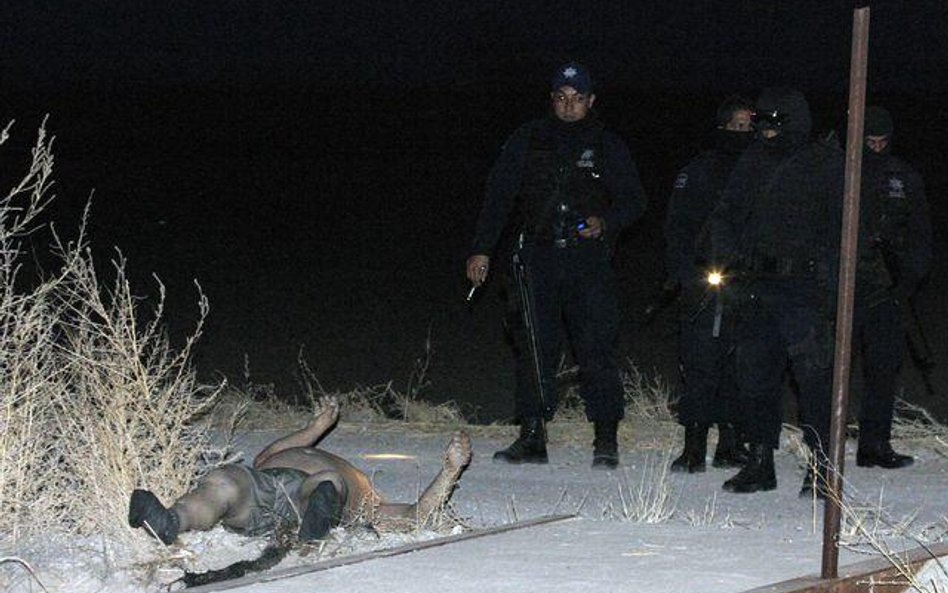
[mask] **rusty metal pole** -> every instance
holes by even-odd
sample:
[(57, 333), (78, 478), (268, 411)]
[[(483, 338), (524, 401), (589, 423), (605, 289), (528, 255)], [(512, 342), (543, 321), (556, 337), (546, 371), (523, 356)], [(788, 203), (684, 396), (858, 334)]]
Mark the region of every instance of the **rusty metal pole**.
[(838, 578), (838, 539), (840, 527), (849, 379), (850, 373), (853, 308), (858, 236), (864, 115), (870, 8), (866, 6), (854, 10), (852, 33), (851, 63), (842, 230), (838, 284), (835, 350), (832, 395), (832, 407), (828, 481), (829, 495), (825, 504), (823, 532), (823, 551), (821, 576), (825, 579)]

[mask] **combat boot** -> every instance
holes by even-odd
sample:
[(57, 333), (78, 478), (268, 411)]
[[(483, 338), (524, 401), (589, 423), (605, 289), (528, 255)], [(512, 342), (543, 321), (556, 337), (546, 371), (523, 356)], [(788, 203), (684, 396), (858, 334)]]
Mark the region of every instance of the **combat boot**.
[(596, 469), (615, 469), (619, 463), (617, 431), (618, 431), (618, 420), (609, 420), (611, 421), (594, 422), (594, 430), (595, 436), (593, 446), (594, 446), (592, 467)]
[(713, 466), (719, 468), (737, 468), (742, 467), (747, 462), (748, 454), (746, 447), (738, 438), (738, 434), (733, 425), (726, 423), (718, 423), (718, 441), (712, 462)]
[(180, 525), (180, 520), (176, 512), (172, 509), (165, 508), (152, 492), (141, 489), (134, 489), (130, 499), (128, 521), (129, 525), (134, 528), (143, 527), (166, 545), (170, 545), (177, 537)]
[(895, 469), (909, 466), (914, 463), (914, 458), (910, 456), (897, 453), (893, 449), (889, 441), (882, 441), (882, 442), (866, 445), (860, 445), (857, 450), (856, 460), (858, 467), (872, 467), (877, 466), (889, 469)]
[(685, 427), (685, 438), (684, 449), (681, 455), (672, 462), (670, 469), (673, 472), (699, 473), (706, 471), (707, 437), (709, 426), (702, 424), (692, 424)]
[(543, 418), (526, 418), (521, 421), (520, 433), (515, 442), (505, 449), (495, 452), (493, 456), (493, 460), (516, 464), (525, 463), (535, 463), (544, 464), (549, 462), (546, 447), (546, 437)]
[(750, 447), (748, 461), (738, 474), (726, 481), (723, 485), (724, 490), (736, 493), (754, 493), (752, 492), (774, 490), (777, 485), (774, 464), (773, 449), (768, 446), (754, 443)]

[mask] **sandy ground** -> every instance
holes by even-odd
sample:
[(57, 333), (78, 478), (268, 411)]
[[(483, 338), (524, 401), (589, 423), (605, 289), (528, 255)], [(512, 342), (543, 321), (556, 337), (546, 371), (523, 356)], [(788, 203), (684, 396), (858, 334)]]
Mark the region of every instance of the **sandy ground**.
[[(461, 524), (441, 530), (382, 535), (361, 527), (335, 530), (324, 544), (292, 554), (273, 570), (321, 564), (335, 558), (445, 537), (549, 515), (577, 515), (574, 519), (462, 541), (408, 554), (370, 560), (287, 579), (265, 581), (235, 589), (247, 593), (314, 591), (332, 592), (376, 590), (395, 591), (571, 591), (594, 588), (598, 591), (675, 592), (697, 590), (732, 593), (794, 577), (820, 573), (823, 504), (797, 497), (804, 470), (789, 441), (777, 454), (778, 490), (744, 496), (724, 492), (719, 486), (734, 471), (713, 469), (698, 475), (666, 475), (670, 441), (647, 433), (650, 428), (623, 439), (622, 464), (616, 472), (591, 470), (589, 446), (554, 438), (549, 466), (514, 466), (492, 463), (490, 454), (513, 437), (513, 429), (478, 429), (473, 436), (474, 458), (453, 498), (453, 512)], [(31, 565), (48, 590), (74, 593), (176, 590), (180, 584), (158, 585), (179, 578), (182, 566), (194, 571), (220, 567), (258, 554), (266, 542), (230, 534), (219, 528), (207, 533), (184, 535), (171, 550), (154, 544), (153, 582), (145, 584), (122, 551), (94, 538), (79, 541), (56, 538), (0, 553), (17, 555)], [(899, 471), (855, 467), (852, 449), (848, 453), (847, 501), (868, 532), (895, 549), (948, 540), (948, 459), (920, 443), (900, 443), (917, 457), (915, 466)], [(401, 426), (341, 424), (321, 445), (350, 459), (367, 472), (390, 500), (413, 500), (437, 471), (449, 433), (424, 433)], [(878, 554), (850, 520), (843, 523), (842, 566)], [(41, 590), (21, 565), (7, 562), (0, 569), (0, 589), (17, 593)], [(237, 444), (250, 458), (276, 433), (263, 431), (243, 434)], [(366, 456), (392, 452), (406, 457), (388, 461)]]

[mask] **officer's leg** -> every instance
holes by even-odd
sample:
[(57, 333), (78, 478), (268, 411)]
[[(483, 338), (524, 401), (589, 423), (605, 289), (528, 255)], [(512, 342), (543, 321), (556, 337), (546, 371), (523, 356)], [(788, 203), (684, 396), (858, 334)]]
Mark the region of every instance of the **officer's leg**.
[(825, 487), (829, 462), (830, 432), (830, 421), (832, 405), (832, 371), (834, 354), (832, 324), (817, 301), (810, 306), (799, 306), (788, 310), (786, 329), (788, 336), (792, 370), (799, 389), (799, 418), (804, 440), (813, 456), (800, 492), (801, 496), (812, 496), (815, 492), (818, 497), (824, 498), (827, 494)]
[(559, 394), (556, 383), (556, 372), (562, 352), (561, 326), (563, 311), (563, 267), (562, 250), (553, 247), (537, 248), (535, 258), (531, 261), (530, 276), (533, 290), (536, 327), (535, 330), (539, 351), (543, 385), (542, 403), (539, 395), (533, 398), (534, 405), (546, 421), (552, 420), (558, 405)]
[(734, 343), (734, 327), (725, 325), (715, 347), (718, 378), (717, 389), (712, 399), (713, 407), (718, 411), (712, 415), (718, 425), (718, 441), (712, 463), (715, 467), (742, 467), (747, 461), (745, 418), (742, 401), (739, 395), (735, 366)]
[(904, 467), (913, 463), (913, 457), (896, 453), (890, 444), (897, 379), (902, 360), (902, 338), (901, 313), (895, 300), (887, 300), (863, 310), (865, 321), (862, 325), (863, 331), (863, 345), (864, 393), (861, 404), (859, 421), (860, 427), (859, 446), (857, 454), (857, 465), (866, 467), (877, 466), (888, 468)]
[(779, 317), (782, 307), (778, 299), (772, 293), (763, 303), (759, 294), (749, 295), (738, 326), (735, 352), (739, 389), (747, 420), (747, 436), (750, 446), (748, 462), (738, 474), (724, 483), (724, 490), (741, 493), (771, 490), (776, 489), (776, 479), (773, 461), (774, 450), (778, 448), (781, 425), (781, 412), (780, 399), (783, 373), (786, 365), (786, 349), (780, 329)]
[(544, 393), (542, 402), (536, 388), (536, 364), (530, 346), (530, 335), (523, 320), (519, 293), (513, 285), (517, 318), (508, 317), (508, 327), (518, 330), (511, 333), (517, 357), (517, 375), (516, 406), (520, 424), (520, 434), (512, 445), (494, 454), (493, 459), (513, 463), (544, 463), (548, 462), (544, 422), (552, 418), (556, 406), (555, 369), (559, 352), (559, 310), (557, 302), (556, 279), (557, 265), (550, 252), (553, 248), (527, 248), (522, 254), (526, 261), (528, 278), (533, 297), (534, 330), (542, 374)]
[(618, 450), (617, 435), (618, 423), (624, 415), (624, 403), (617, 359), (618, 326), (619, 318), (614, 273), (608, 260), (604, 245), (594, 244), (579, 247), (565, 254), (568, 268), (567, 281), (563, 283), (564, 299), (564, 313), (576, 359), (579, 366), (581, 383), (580, 394), (584, 401), (587, 419), (593, 422), (595, 431), (593, 467), (610, 469), (618, 465)]
[(680, 320), (680, 341), (679, 348), (682, 371), (682, 390), (678, 406), (678, 423), (685, 427), (685, 439), (684, 452), (671, 463), (671, 470), (692, 473), (705, 471), (705, 461), (707, 449), (707, 436), (710, 425), (714, 422), (713, 405), (714, 394), (717, 388), (718, 359), (713, 331), (714, 309), (699, 299), (689, 299)]

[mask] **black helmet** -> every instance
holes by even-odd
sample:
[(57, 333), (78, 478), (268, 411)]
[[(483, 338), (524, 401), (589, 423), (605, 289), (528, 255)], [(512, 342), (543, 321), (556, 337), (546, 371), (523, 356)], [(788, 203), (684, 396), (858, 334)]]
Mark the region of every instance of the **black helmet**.
[(796, 90), (786, 87), (770, 87), (763, 90), (757, 100), (754, 118), (757, 129), (778, 129), (783, 133), (791, 133), (808, 136), (811, 130), (812, 122), (809, 106), (803, 94)]

